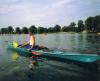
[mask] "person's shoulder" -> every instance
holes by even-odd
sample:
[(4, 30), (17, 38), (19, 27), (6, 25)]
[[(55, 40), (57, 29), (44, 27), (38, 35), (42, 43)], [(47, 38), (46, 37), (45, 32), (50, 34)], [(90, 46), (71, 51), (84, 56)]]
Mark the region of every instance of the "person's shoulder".
[(33, 35), (30, 37), (35, 38), (35, 36)]
[(35, 37), (35, 35), (31, 35), (34, 37)]

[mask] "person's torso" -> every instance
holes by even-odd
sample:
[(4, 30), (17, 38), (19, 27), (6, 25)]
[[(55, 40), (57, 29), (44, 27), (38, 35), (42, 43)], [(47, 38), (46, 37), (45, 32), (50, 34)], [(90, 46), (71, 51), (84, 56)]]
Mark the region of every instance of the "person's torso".
[(29, 40), (30, 45), (34, 45), (35, 41), (35, 37), (34, 36), (30, 36), (30, 42)]

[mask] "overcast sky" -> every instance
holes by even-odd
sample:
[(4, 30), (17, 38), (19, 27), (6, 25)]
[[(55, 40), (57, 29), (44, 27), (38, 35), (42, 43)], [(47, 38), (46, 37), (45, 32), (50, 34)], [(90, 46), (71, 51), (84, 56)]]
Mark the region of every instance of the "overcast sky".
[(69, 23), (73, 21), (76, 22), (81, 19), (84, 20), (88, 17), (91, 16), (93, 16), (100, 15), (100, 0), (0, 0), (0, 27), (6, 27), (10, 25), (15, 26), (13, 27), (21, 26), (19, 27), (27, 26), (28, 26), (28, 27), (32, 25), (48, 27), (53, 26), (57, 24), (62, 25), (60, 26), (69, 25)]

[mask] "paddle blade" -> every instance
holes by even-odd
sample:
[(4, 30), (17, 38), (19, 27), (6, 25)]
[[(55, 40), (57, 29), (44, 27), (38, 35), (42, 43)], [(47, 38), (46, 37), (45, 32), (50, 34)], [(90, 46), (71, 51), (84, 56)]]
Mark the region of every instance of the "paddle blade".
[(16, 48), (17, 48), (19, 44), (17, 43), (19, 42), (13, 41), (13, 47)]

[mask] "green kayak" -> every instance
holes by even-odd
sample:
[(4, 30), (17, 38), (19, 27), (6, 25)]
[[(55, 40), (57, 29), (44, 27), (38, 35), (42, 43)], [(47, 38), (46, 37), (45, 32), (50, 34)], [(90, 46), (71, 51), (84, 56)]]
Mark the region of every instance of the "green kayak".
[(96, 54), (80, 54), (72, 53), (57, 51), (49, 51), (37, 50), (33, 50), (30, 52), (26, 49), (22, 47), (18, 47), (14, 48), (12, 41), (11, 43), (8, 43), (8, 49), (14, 50), (24, 54), (27, 55), (25, 54), (32, 55), (37, 54), (38, 55), (39, 54), (43, 56), (43, 57), (55, 59), (62, 61), (66, 61), (71, 60), (80, 62), (91, 63), (95, 62), (99, 60), (100, 60), (100, 56)]

